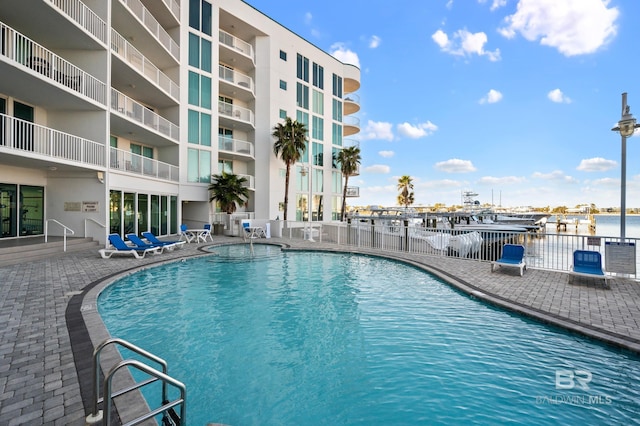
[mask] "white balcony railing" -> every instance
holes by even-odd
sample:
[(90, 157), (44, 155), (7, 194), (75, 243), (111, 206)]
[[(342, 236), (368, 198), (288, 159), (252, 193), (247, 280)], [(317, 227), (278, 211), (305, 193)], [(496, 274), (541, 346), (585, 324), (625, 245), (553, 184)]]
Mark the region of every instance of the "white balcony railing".
[(179, 167), (130, 152), (111, 147), (110, 150), (110, 160), (109, 165), (110, 169), (123, 171), (140, 175), (178, 182), (179, 180)]
[(348, 138), (344, 138), (343, 141), (343, 147), (347, 148), (348, 147), (360, 147), (360, 141), (355, 139)]
[(2, 36), (0, 48), (0, 54), (33, 70), (50, 80), (61, 84), (106, 106), (106, 88), (105, 84), (84, 71), (4, 24), (0, 22), (0, 32)]
[(251, 189), (255, 189), (255, 177), (251, 175), (243, 174), (237, 174), (237, 176), (242, 177), (244, 177), (247, 181), (243, 186), (248, 188)]
[(241, 87), (246, 89), (252, 92), (254, 91), (253, 80), (252, 78), (244, 74), (232, 69), (219, 65), (219, 79)]
[(176, 100), (178, 100), (180, 91), (179, 85), (174, 82), (141, 53), (122, 36), (114, 30), (112, 30), (112, 51), (118, 56), (169, 95)]
[(111, 109), (125, 116), (174, 140), (179, 142), (179, 127), (173, 123), (144, 106), (113, 88), (111, 90)]
[(230, 152), (254, 157), (254, 147), (253, 143), (246, 141), (228, 138), (220, 136), (218, 139), (218, 147), (219, 151)]
[(233, 119), (249, 123), (253, 126), (254, 124), (254, 117), (253, 112), (249, 109), (243, 107), (239, 107), (227, 102), (219, 101), (218, 104), (218, 110), (220, 115), (229, 117)]
[(79, 25), (103, 43), (107, 44), (107, 26), (105, 21), (103, 20), (87, 6), (79, 0), (48, 0)]
[(248, 57), (255, 63), (255, 60), (253, 48), (251, 44), (232, 35), (222, 30), (219, 30), (219, 42), (228, 47), (235, 50), (244, 55)]
[(0, 150), (6, 149), (42, 155), (54, 159), (66, 160), (82, 165), (105, 167), (104, 145), (79, 137), (6, 115), (0, 113)]
[(172, 13), (178, 22), (180, 19), (180, 4), (177, 2), (173, 0), (162, 0), (162, 1)]
[(152, 35), (160, 42), (176, 61), (180, 61), (180, 47), (158, 22), (145, 6), (138, 0), (119, 0), (128, 7), (131, 11), (143, 24)]

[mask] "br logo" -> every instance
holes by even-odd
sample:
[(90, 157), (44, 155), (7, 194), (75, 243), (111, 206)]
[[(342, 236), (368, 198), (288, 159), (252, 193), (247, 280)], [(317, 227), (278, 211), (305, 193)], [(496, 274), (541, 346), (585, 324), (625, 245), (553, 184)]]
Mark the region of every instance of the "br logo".
[(577, 388), (583, 390), (589, 390), (589, 384), (592, 379), (592, 373), (586, 370), (556, 370), (555, 387), (557, 389), (572, 389)]

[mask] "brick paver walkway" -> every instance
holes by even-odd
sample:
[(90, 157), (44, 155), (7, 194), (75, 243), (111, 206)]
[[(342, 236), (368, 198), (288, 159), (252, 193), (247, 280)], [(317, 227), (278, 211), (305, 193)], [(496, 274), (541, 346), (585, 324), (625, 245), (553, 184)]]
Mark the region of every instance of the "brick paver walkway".
[[(80, 312), (89, 289), (100, 285), (105, 279), (136, 268), (182, 257), (202, 254), (195, 243), (183, 249), (140, 260), (124, 257), (106, 260), (99, 258), (97, 252), (71, 253), (39, 261), (0, 268), (0, 425), (83, 425), (90, 408), (88, 398), (91, 376), (89, 365), (95, 337), (89, 338), (95, 325), (85, 322)], [(508, 270), (491, 273), (489, 263), (467, 260), (387, 253), (386, 254), (413, 262), (434, 272), (453, 284), (479, 298), (610, 342), (640, 353), (640, 282), (618, 278), (610, 280), (610, 288), (604, 288), (599, 280), (577, 279), (572, 285), (566, 273), (528, 269), (522, 278), (517, 272)], [(283, 243), (295, 248), (338, 249), (335, 245), (303, 241), (271, 239), (272, 243)], [(215, 237), (216, 243), (242, 241), (238, 238)]]

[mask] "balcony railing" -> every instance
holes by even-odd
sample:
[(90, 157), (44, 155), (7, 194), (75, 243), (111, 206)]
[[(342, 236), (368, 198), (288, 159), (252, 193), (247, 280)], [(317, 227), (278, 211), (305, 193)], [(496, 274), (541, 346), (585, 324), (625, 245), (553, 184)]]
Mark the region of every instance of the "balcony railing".
[(241, 174), (237, 174), (237, 176), (242, 177), (244, 177), (247, 181), (243, 186), (250, 189), (255, 189), (255, 177), (251, 175)]
[(343, 141), (343, 147), (347, 148), (348, 147), (360, 147), (360, 141), (355, 139), (348, 138), (344, 138)]
[(255, 63), (255, 59), (252, 45), (251, 44), (232, 35), (222, 30), (219, 30), (219, 42), (230, 48), (231, 48), (250, 58)]
[(344, 115), (352, 114), (360, 110), (360, 98), (357, 94), (351, 93), (344, 96)]
[(122, 36), (114, 30), (112, 30), (112, 51), (139, 72), (173, 98), (178, 101), (180, 89), (179, 85), (174, 82), (141, 53)]
[(84, 165), (105, 167), (104, 151), (105, 145), (79, 137), (6, 115), (0, 113), (0, 149), (7, 149), (41, 155), (55, 159), (65, 160)]
[(253, 84), (253, 79), (250, 77), (235, 70), (219, 65), (219, 79), (241, 87), (247, 89), (253, 93), (254, 89)]
[(176, 19), (176, 20), (180, 21), (180, 5), (178, 2), (171, 0), (162, 0), (162, 1), (172, 13)]
[(2, 36), (0, 50), (2, 55), (31, 69), (49, 79), (59, 83), (106, 106), (106, 88), (105, 84), (84, 71), (4, 24), (0, 22), (0, 32)]
[(254, 118), (253, 111), (243, 107), (239, 107), (227, 102), (220, 101), (218, 102), (219, 112), (220, 115), (229, 117), (233, 119), (243, 121), (249, 123), (253, 126), (254, 124)]
[(145, 6), (138, 0), (119, 0), (128, 7), (131, 11), (144, 25), (151, 34), (160, 42), (176, 61), (180, 61), (180, 47), (163, 28)]
[(234, 153), (245, 155), (252, 157), (254, 157), (254, 147), (253, 143), (247, 141), (239, 140), (223, 137), (218, 137), (218, 147), (219, 151), (233, 152)]
[(179, 180), (179, 167), (166, 163), (126, 151), (111, 147), (110, 150), (110, 161), (109, 165), (110, 169), (123, 171), (140, 175), (178, 182)]
[(107, 25), (101, 18), (82, 2), (78, 0), (48, 0), (79, 25), (103, 43), (107, 44)]
[(118, 91), (112, 88), (111, 93), (111, 109), (125, 116), (174, 140), (179, 142), (179, 127), (173, 123), (144, 106)]

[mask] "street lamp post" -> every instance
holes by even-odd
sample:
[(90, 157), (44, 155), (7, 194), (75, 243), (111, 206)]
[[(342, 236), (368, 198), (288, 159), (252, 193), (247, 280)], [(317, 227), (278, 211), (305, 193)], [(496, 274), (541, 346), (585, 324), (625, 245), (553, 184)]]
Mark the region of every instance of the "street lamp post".
[(625, 238), (626, 216), (626, 139), (634, 134), (635, 129), (640, 127), (640, 124), (636, 124), (636, 120), (630, 112), (630, 107), (627, 103), (627, 92), (622, 93), (622, 111), (621, 118), (616, 127), (610, 129), (613, 131), (619, 132), (621, 136), (621, 190), (620, 235), (621, 242), (624, 242)]

